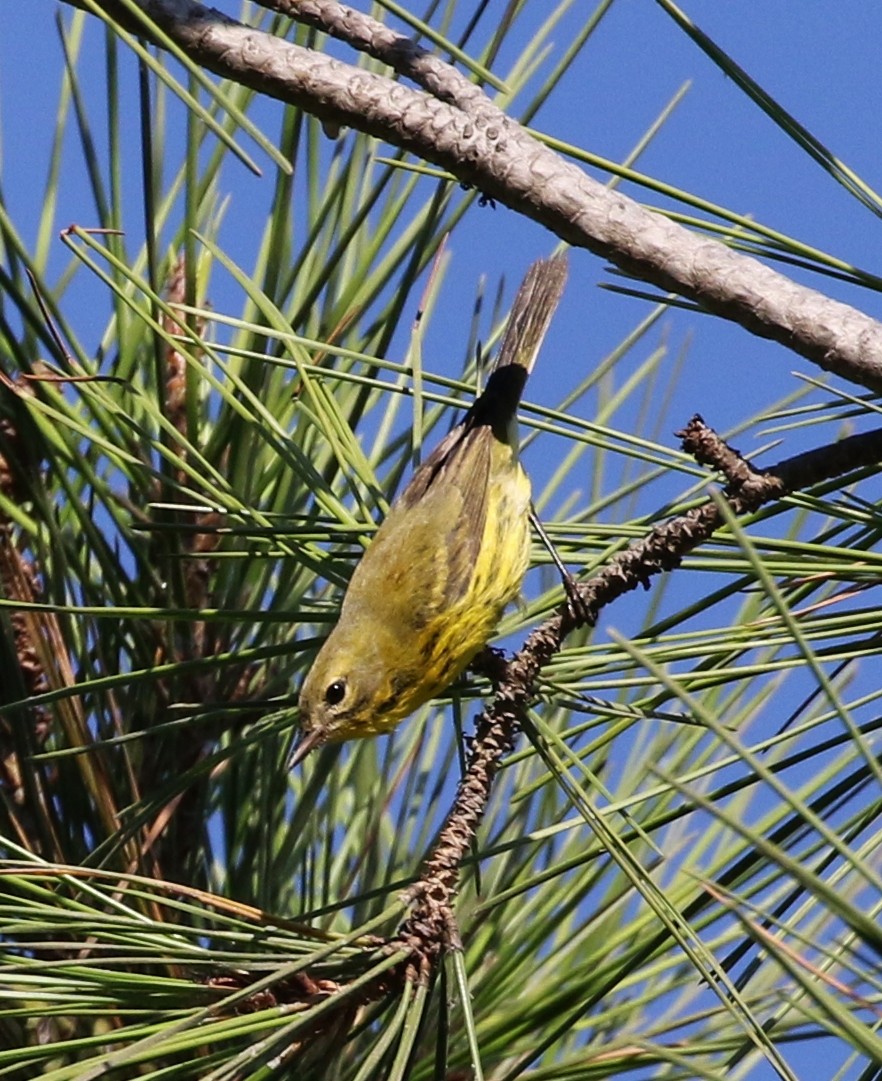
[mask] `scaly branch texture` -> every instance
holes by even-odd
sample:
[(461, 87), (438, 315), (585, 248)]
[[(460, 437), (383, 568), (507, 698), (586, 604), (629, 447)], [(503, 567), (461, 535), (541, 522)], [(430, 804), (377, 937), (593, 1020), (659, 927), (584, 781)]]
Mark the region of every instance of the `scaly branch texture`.
[(153, 24), (194, 62), (226, 78), (304, 109), (327, 123), (361, 130), (437, 165), (496, 200), (537, 221), (574, 246), (587, 248), (638, 278), (688, 298), (760, 336), (772, 339), (846, 380), (875, 390), (882, 389), (882, 325), (858, 310), (798, 284), (761, 263), (650, 212), (617, 191), (610, 191), (547, 147), (499, 110), (481, 90), (400, 34), (331, 0), (266, 4), (327, 31), (410, 76), (429, 89), (412, 89), (391, 78), (348, 65), (239, 23), (192, 0), (138, 0), (139, 20), (118, 0), (68, 0), (80, 6), (99, 7), (118, 27), (151, 35)]

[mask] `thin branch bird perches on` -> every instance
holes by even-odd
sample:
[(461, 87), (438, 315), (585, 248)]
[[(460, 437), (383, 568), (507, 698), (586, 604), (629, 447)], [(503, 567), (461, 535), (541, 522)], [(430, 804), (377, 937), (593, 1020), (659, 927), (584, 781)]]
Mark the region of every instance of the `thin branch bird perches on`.
[[(413, 908), (391, 943), (396, 948), (406, 947), (415, 961), (413, 968), (427, 977), (445, 948), (457, 946), (453, 909), (462, 861), (469, 851), (487, 805), (494, 779), (505, 755), (510, 752), (533, 697), (540, 672), (561, 647), (566, 636), (579, 626), (595, 624), (601, 611), (624, 594), (649, 583), (653, 576), (675, 569), (690, 552), (709, 539), (726, 522), (717, 500), (713, 498), (653, 529), (646, 538), (614, 557), (602, 570), (578, 586), (584, 617), (567, 604), (529, 635), (523, 647), (508, 660), (496, 657), (493, 662), (494, 700), (480, 716), (458, 792), (434, 848), (410, 894)], [(723, 474), (727, 482), (721, 494), (735, 515), (746, 515), (791, 493), (882, 462), (882, 429), (856, 435), (780, 461), (766, 470), (758, 470), (731, 448), (697, 414), (678, 434), (684, 451)]]

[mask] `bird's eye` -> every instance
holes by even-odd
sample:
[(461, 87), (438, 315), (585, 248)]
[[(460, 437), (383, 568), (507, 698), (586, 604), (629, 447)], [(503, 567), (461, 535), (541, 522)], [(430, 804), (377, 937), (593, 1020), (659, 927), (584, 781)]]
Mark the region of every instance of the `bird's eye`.
[(337, 705), (344, 699), (346, 692), (346, 682), (342, 679), (337, 679), (330, 684), (326, 689), (325, 694), (325, 701), (328, 705), (333, 706)]

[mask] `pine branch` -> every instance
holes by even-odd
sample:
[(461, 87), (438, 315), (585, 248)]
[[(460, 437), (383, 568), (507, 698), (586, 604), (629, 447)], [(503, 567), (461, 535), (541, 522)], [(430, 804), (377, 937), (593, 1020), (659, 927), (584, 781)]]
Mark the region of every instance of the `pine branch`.
[[(512, 749), (542, 669), (560, 649), (566, 636), (579, 626), (595, 624), (602, 610), (623, 595), (641, 586), (648, 588), (651, 577), (676, 568), (687, 554), (711, 537), (726, 522), (717, 500), (713, 498), (653, 529), (648, 536), (614, 558), (589, 581), (578, 586), (582, 609), (577, 612), (569, 603), (529, 635), (522, 649), (508, 661), (492, 658), (497, 691), (494, 700), (477, 721), (477, 731), (455, 801), (420, 878), (410, 892), (414, 908), (393, 943), (396, 948), (406, 947), (417, 960), (420, 972), (430, 972), (443, 949), (457, 945), (453, 909), (462, 861), (469, 851), (489, 800), (492, 784), (504, 756)], [(680, 433), (682, 447), (703, 464), (710, 464), (728, 480), (722, 494), (736, 515), (748, 514), (788, 494), (882, 461), (882, 429), (857, 435), (784, 460), (764, 471), (755, 470), (696, 415)]]
[(444, 168), (459, 180), (479, 189), (488, 197), (538, 221), (568, 243), (588, 249), (636, 277), (688, 298), (759, 336), (774, 340), (846, 380), (873, 389), (882, 388), (882, 325), (856, 309), (799, 284), (755, 260), (651, 212), (616, 191), (610, 191), (550, 149), (496, 107), (484, 93), (427, 56), (403, 35), (396, 35), (363, 16), (355, 20), (341, 4), (281, 2), (275, 7), (324, 28), (431, 88), (413, 90), (390, 78), (348, 65), (244, 25), (192, 0), (140, 0), (141, 19), (116, 0), (76, 0), (76, 6), (100, 9), (120, 27), (156, 37), (155, 28), (182, 50), (191, 61), (225, 78), (304, 109), (333, 129), (352, 126)]

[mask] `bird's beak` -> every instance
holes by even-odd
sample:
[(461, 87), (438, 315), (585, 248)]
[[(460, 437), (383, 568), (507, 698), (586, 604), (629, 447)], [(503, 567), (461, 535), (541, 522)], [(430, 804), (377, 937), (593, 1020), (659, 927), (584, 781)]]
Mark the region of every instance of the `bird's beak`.
[(289, 771), (297, 767), (313, 749), (325, 742), (326, 734), (320, 726), (305, 734), (301, 732), (297, 738), (293, 749), (286, 766)]

